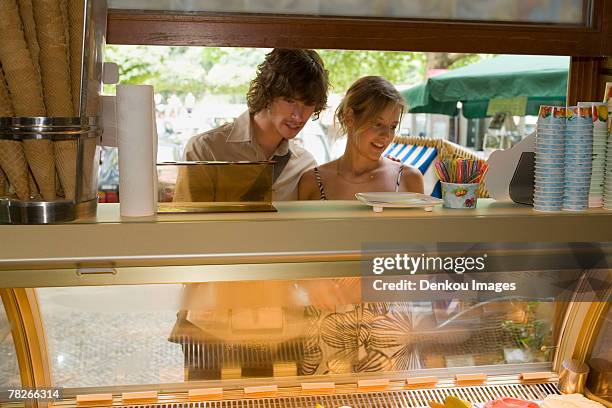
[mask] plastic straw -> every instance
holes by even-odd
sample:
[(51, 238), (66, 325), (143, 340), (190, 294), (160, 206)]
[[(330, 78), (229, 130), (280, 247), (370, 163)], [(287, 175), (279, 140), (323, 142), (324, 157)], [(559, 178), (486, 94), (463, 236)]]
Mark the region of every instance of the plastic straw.
[(488, 169), (488, 165), (481, 161), (469, 159), (464, 159), (450, 160), (446, 159), (435, 162), (435, 170), (438, 177), (441, 181), (452, 183), (460, 183), (464, 184), (475, 183), (480, 183)]

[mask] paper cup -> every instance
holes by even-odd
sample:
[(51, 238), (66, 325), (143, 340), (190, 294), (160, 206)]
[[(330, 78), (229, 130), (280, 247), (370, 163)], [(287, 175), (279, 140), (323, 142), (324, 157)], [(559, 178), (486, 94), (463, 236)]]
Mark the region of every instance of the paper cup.
[(472, 183), (468, 184), (460, 183), (450, 183), (442, 182), (442, 191), (443, 207), (446, 208), (460, 209), (469, 208), (476, 208), (477, 200), (477, 196), (476, 191), (479, 187), (479, 183)]

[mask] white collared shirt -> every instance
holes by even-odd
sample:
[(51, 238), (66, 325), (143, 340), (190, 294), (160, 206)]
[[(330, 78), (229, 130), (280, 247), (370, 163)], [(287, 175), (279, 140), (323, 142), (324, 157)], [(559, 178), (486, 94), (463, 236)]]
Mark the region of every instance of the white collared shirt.
[[(261, 161), (270, 160), (272, 157), (266, 157), (258, 144), (252, 140), (251, 117), (247, 110), (232, 122), (193, 137), (188, 142), (185, 149), (184, 158), (189, 161)], [(297, 189), (300, 178), (303, 173), (316, 166), (316, 161), (310, 153), (295, 144), (293, 140), (283, 140), (272, 156), (282, 156), (291, 150), (291, 156), (287, 164), (279, 177), (273, 185), (273, 201), (297, 200), (298, 196)]]

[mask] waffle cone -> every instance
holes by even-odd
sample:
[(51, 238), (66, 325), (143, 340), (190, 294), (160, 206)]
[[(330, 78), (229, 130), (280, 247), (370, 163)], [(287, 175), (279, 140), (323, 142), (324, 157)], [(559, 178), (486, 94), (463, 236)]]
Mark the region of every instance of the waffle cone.
[(5, 197), (7, 193), (8, 187), (8, 179), (7, 181), (6, 176), (0, 167), (0, 197)]
[(83, 26), (84, 0), (68, 0), (69, 25), (70, 29), (69, 43), (70, 57), (71, 90), (75, 116), (80, 116), (80, 102), (81, 80), (82, 57), (83, 41)]
[(19, 9), (25, 37), (37, 76), (37, 80), (40, 84), (41, 82), (39, 60), (40, 48), (38, 42), (33, 12), (32, 0), (18, 0)]
[(0, 140), (0, 165), (2, 168), (19, 199), (25, 201), (30, 198), (30, 194), (28, 180), (28, 168), (27, 163), (21, 142), (13, 140)]
[(70, 72), (68, 60), (68, 40), (65, 33), (64, 13), (61, 6), (63, 2), (59, 0), (33, 0), (34, 19), (36, 24), (40, 50), (40, 63), (45, 105), (47, 109), (47, 115), (53, 117), (65, 117), (72, 116), (73, 108), (70, 86)]
[(65, 197), (65, 194), (61, 185), (61, 182), (59, 176), (59, 171), (56, 171), (55, 174), (56, 197)]
[(96, 158), (97, 138), (88, 138), (84, 140), (83, 157), (83, 192), (85, 199), (91, 199), (95, 197), (97, 186), (93, 186), (94, 180), (94, 167)]
[(46, 201), (52, 201), (56, 199), (55, 178), (55, 162), (53, 141), (49, 140), (31, 140), (24, 140), (23, 143), (26, 158), (42, 197)]
[(41, 83), (26, 41), (22, 26), (16, 0), (1, 0), (0, 5), (0, 38), (0, 61), (11, 97), (15, 116), (45, 116), (45, 106), (43, 100)]
[(77, 150), (77, 140), (63, 140), (54, 142), (55, 162), (56, 167), (64, 193), (66, 199), (75, 200), (76, 174)]
[(14, 115), (12, 104), (7, 84), (6, 84), (3, 71), (0, 68), (0, 117), (9, 117)]
[(30, 199), (39, 200), (41, 199), (41, 196), (37, 186), (33, 175), (30, 168), (28, 175), (28, 182), (30, 193)]

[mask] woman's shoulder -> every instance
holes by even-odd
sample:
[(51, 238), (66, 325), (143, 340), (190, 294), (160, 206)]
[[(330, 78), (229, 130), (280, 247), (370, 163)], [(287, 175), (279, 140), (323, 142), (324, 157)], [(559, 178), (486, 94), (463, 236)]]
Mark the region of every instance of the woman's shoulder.
[(423, 193), (424, 189), (423, 180), (422, 174), (417, 168), (410, 165), (399, 163), (394, 163), (397, 167), (400, 173), (400, 183), (403, 191)]
[(399, 160), (390, 158), (391, 157), (384, 157), (384, 165), (386, 169), (394, 173), (396, 173), (402, 171), (402, 172), (406, 170), (406, 168), (410, 167), (411, 166), (401, 163)]
[(323, 164), (317, 167), (319, 172), (324, 174), (326, 173), (335, 172), (337, 168), (338, 160), (340, 159), (336, 159), (329, 162)]
[(317, 167), (308, 170), (301, 175), (298, 185), (298, 200), (306, 200), (317, 199), (316, 192), (318, 191), (315, 173), (315, 169), (317, 169)]

